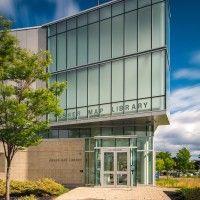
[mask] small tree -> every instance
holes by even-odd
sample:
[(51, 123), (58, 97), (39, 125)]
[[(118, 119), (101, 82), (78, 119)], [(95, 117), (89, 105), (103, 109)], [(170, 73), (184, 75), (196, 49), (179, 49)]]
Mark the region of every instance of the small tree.
[(0, 92), (0, 140), (3, 145), (6, 162), (6, 199), (10, 200), (10, 171), (13, 158), (17, 151), (30, 146), (38, 145), (42, 139), (38, 133), (45, 130), (50, 126), (45, 116), (51, 113), (57, 116), (63, 112), (59, 106), (59, 100), (55, 97), (61, 94), (65, 86), (65, 83), (56, 83), (48, 87), (40, 88), (34, 88), (33, 85), (38, 81), (46, 82), (47, 84), (50, 75), (46, 71), (47, 68), (51, 61), (49, 53), (44, 51), (34, 54), (26, 50), (20, 48), (16, 38), (10, 34), (10, 23), (2, 17), (0, 17)]
[(176, 156), (176, 167), (178, 171), (185, 173), (191, 168), (193, 167), (193, 166), (190, 161), (191, 156), (190, 152), (187, 148), (183, 148), (179, 150)]
[(167, 173), (167, 177), (168, 177), (170, 169), (171, 170), (172, 170), (175, 164), (175, 163), (171, 156), (171, 153), (167, 152), (159, 152), (157, 155), (157, 160), (162, 160), (164, 164), (163, 169), (164, 171), (165, 169)]
[(175, 163), (173, 159), (171, 157), (167, 157), (169, 158), (166, 158), (164, 162), (165, 168), (165, 169), (167, 172), (167, 178), (169, 175), (169, 170), (170, 172), (173, 168)]
[(164, 169), (164, 163), (163, 159), (157, 159), (156, 162), (156, 172), (157, 170), (160, 174)]

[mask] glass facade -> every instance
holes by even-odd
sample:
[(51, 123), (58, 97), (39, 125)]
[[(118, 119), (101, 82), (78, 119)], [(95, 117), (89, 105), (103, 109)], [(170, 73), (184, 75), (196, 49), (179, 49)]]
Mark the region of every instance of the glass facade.
[(137, 2), (137, 0), (124, 0), (97, 8), (82, 14), (48, 26), (48, 48), (52, 55), (53, 64), (49, 65), (49, 70), (52, 74), (52, 80), (63, 81), (68, 81), (67, 89), (61, 97), (61, 105), (65, 112), (63, 117), (58, 119), (51, 117), (51, 120), (72, 120), (123, 114), (159, 110), (166, 110), (166, 75), (167, 53), (165, 48), (166, 44), (165, 23), (165, 1), (158, 1), (142, 0)]
[(72, 120), (82, 118), (88, 118), (99, 117), (107, 115), (111, 115), (149, 111), (158, 110), (165, 110), (165, 50), (136, 56), (121, 59), (116, 61), (112, 61), (86, 68), (78, 69), (71, 71), (54, 74), (51, 81), (56, 80), (59, 82), (63, 81), (67, 81), (67, 91), (64, 91), (61, 97), (61, 105), (65, 112), (65, 116), (64, 120)]
[[(133, 186), (138, 183), (143, 184), (153, 184), (153, 126), (148, 125), (144, 126), (134, 126), (98, 128), (78, 129), (74, 129), (64, 130), (61, 128), (57, 129), (53, 129), (48, 133), (47, 138), (85, 138), (85, 184), (90, 185), (100, 185), (100, 179), (102, 159), (101, 158), (102, 149), (114, 147), (115, 148), (119, 147), (122, 148), (127, 148), (130, 153), (130, 159), (128, 165), (130, 165), (130, 170), (132, 170), (130, 177), (130, 185)], [(110, 165), (105, 167), (113, 166), (114, 162), (110, 162)]]
[[(168, 90), (168, 66), (169, 62), (167, 44), (169, 42), (168, 31), (168, 11), (165, 0), (119, 0), (93, 8), (77, 15), (63, 20), (47, 26), (48, 49), (51, 53), (53, 62), (49, 67), (49, 71), (52, 75), (49, 83), (67, 81), (67, 88), (60, 98), (60, 105), (64, 109), (64, 113), (62, 117), (57, 118), (53, 116), (49, 116), (50, 121), (71, 121), (87, 119), (115, 116), (133, 116), (137, 113), (150, 113), (151, 117), (153, 111), (166, 111), (166, 97)], [(154, 126), (152, 120), (150, 125), (143, 121), (138, 125), (124, 125), (113, 127), (110, 124), (104, 127), (104, 120), (101, 119), (102, 125), (94, 124), (95, 128), (91, 128), (89, 123), (87, 129), (82, 128), (66, 129), (60, 127), (56, 129), (52, 128), (51, 132), (46, 135), (47, 138), (85, 138), (85, 184), (90, 185), (106, 185), (110, 186), (123, 185), (133, 186), (138, 184), (153, 184), (154, 180), (154, 163), (153, 136)], [(100, 0), (100, 4), (107, 2), (107, 0)]]

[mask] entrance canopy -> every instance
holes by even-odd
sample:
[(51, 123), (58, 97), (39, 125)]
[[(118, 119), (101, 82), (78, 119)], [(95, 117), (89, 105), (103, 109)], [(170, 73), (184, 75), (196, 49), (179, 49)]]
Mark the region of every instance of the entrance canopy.
[(159, 112), (139, 113), (134, 115), (112, 116), (110, 117), (96, 118), (84, 120), (68, 121), (63, 121), (52, 123), (51, 122), (51, 127), (60, 129), (67, 128), (67, 129), (74, 128), (84, 128), (101, 127), (105, 127), (124, 126), (131, 126), (150, 125), (155, 127), (155, 129), (160, 125), (168, 125), (169, 123), (168, 117), (166, 113), (167, 112), (161, 111), (163, 112)]

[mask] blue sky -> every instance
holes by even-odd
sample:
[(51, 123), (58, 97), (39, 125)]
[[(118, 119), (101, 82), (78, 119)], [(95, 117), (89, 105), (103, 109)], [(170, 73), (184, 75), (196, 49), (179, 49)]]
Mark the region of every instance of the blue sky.
[[(200, 153), (200, 25), (199, 27), (200, 17), (199, 9), (200, 7), (200, 1), (194, 0), (170, 0), (171, 14), (171, 83), (171, 115), (170, 120), (171, 126), (159, 127), (156, 134), (156, 146), (157, 150), (167, 150), (175, 153), (181, 146), (186, 146), (191, 149), (194, 158)], [(8, 17), (14, 21), (14, 28), (21, 28), (23, 27), (40, 25), (56, 19), (77, 13), (79, 10), (83, 10), (95, 5), (96, 5), (98, 0), (0, 0), (0, 13)]]

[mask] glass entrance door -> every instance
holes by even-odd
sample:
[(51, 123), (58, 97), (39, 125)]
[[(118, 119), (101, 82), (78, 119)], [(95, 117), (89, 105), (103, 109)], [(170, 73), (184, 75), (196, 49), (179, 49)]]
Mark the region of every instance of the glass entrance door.
[(117, 169), (116, 173), (117, 177), (117, 183), (115, 184), (120, 185), (128, 185), (128, 152), (116, 152), (117, 165)]
[(115, 187), (130, 186), (130, 150), (127, 148), (105, 148), (101, 149), (102, 153), (101, 154), (102, 158), (100, 159), (102, 160), (101, 165), (101, 184), (102, 186)]

